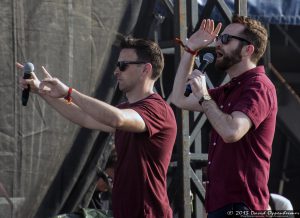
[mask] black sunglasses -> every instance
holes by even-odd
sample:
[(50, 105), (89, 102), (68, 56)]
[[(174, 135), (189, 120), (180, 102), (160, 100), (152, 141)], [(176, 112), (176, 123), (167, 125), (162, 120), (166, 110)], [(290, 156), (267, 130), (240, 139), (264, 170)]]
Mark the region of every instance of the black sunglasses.
[(117, 67), (118, 67), (120, 71), (125, 71), (128, 65), (131, 64), (144, 64), (148, 62), (140, 61), (118, 61), (117, 63)]
[(245, 39), (240, 37), (227, 34), (223, 34), (219, 36), (218, 35), (216, 39), (217, 41), (221, 40), (222, 44), (226, 44), (229, 43), (229, 42), (232, 38), (245, 42), (249, 45), (249, 44), (253, 44), (251, 42)]

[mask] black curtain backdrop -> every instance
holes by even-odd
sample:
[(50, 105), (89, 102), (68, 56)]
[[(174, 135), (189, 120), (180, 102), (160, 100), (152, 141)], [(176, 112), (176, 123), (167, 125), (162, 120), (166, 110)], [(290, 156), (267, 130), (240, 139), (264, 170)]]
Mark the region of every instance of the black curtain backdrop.
[[(97, 170), (104, 167), (111, 148), (110, 139), (111, 135), (97, 131), (82, 128), (66, 120), (49, 106), (38, 96), (31, 94), (27, 107), (21, 106), (21, 90), (18, 86), (18, 79), (23, 73), (14, 66), (16, 61), (23, 63), (30, 61), (35, 65), (35, 73), (41, 80), (44, 76), (40, 67), (44, 65), (50, 73), (72, 87), (86, 94), (115, 105), (122, 99), (122, 94), (117, 91), (113, 73), (119, 52), (117, 39), (121, 35), (139, 37), (147, 36), (149, 29), (140, 27), (141, 23), (137, 24), (137, 20), (150, 19), (155, 2), (139, 0), (90, 0), (86, 1), (70, 0), (57, 1), (51, 0), (3, 0), (0, 4), (1, 33), (0, 38), (0, 62), (2, 66), (0, 70), (1, 79), (0, 84), (1, 111), (0, 116), (0, 187), (0, 217), (40, 218), (49, 217), (60, 213), (74, 211), (80, 206), (85, 206), (94, 187), (97, 176)], [(6, 192), (9, 199), (2, 198)]]

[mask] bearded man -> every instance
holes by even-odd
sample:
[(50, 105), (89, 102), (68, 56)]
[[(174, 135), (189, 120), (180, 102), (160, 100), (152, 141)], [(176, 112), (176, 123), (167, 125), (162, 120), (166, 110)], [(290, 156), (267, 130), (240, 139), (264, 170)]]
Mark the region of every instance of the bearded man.
[[(184, 109), (203, 112), (212, 126), (208, 155), (205, 207), (209, 217), (225, 217), (229, 215), (243, 212), (244, 216), (253, 211), (266, 210), (268, 206), (269, 195), (268, 184), (271, 154), (276, 122), (277, 102), (275, 87), (266, 75), (263, 66), (256, 66), (259, 60), (265, 52), (268, 38), (267, 31), (259, 21), (246, 17), (234, 16), (232, 22), (223, 30), (222, 34), (218, 35), (221, 29), (221, 23), (214, 27), (214, 20), (203, 20), (199, 30), (194, 33), (188, 40), (185, 46), (185, 50), (179, 65), (174, 84), (172, 95), (172, 102), (177, 106)], [(206, 86), (205, 77), (199, 70), (192, 71), (195, 55), (212, 42), (215, 42), (216, 56), (215, 67), (229, 75), (230, 79), (228, 83), (217, 88), (208, 90)], [(188, 97), (183, 96), (187, 84), (191, 86), (192, 92)]]

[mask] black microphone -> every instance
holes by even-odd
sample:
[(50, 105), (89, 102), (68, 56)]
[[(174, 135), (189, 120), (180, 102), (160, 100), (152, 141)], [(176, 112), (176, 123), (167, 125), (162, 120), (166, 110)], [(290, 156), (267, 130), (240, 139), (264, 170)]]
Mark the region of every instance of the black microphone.
[[(213, 54), (209, 53), (205, 53), (203, 57), (203, 61), (201, 62), (199, 67), (198, 68), (199, 71), (203, 72), (209, 64), (213, 62), (214, 61), (214, 57)], [(191, 84), (188, 84), (185, 91), (184, 96), (187, 97), (192, 93), (192, 89), (190, 85)]]
[[(32, 63), (28, 62), (24, 65), (23, 71), (24, 71), (23, 79), (30, 79), (31, 77), (31, 72), (35, 71), (34, 70), (34, 65)], [(25, 106), (26, 106), (29, 98), (30, 86), (29, 84), (28, 87), (22, 91), (22, 105)]]

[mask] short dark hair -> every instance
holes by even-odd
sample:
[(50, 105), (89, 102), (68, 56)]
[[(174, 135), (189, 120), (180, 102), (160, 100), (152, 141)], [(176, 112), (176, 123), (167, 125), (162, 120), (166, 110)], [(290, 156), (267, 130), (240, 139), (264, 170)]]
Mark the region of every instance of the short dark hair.
[(237, 23), (242, 24), (245, 28), (242, 33), (242, 37), (246, 38), (247, 40), (251, 42), (255, 48), (254, 52), (251, 58), (252, 62), (256, 64), (263, 55), (266, 49), (268, 41), (268, 33), (266, 29), (262, 24), (260, 21), (247, 17), (244, 16), (234, 15), (232, 19), (232, 23)]
[(160, 48), (157, 43), (154, 42), (149, 40), (132, 38), (128, 37), (124, 37), (121, 41), (120, 45), (121, 49), (129, 48), (130, 49), (134, 49), (138, 57), (138, 61), (143, 61), (151, 63), (152, 67), (152, 77), (150, 77), (154, 80), (156, 80), (160, 77), (164, 67), (164, 59), (163, 54)]

